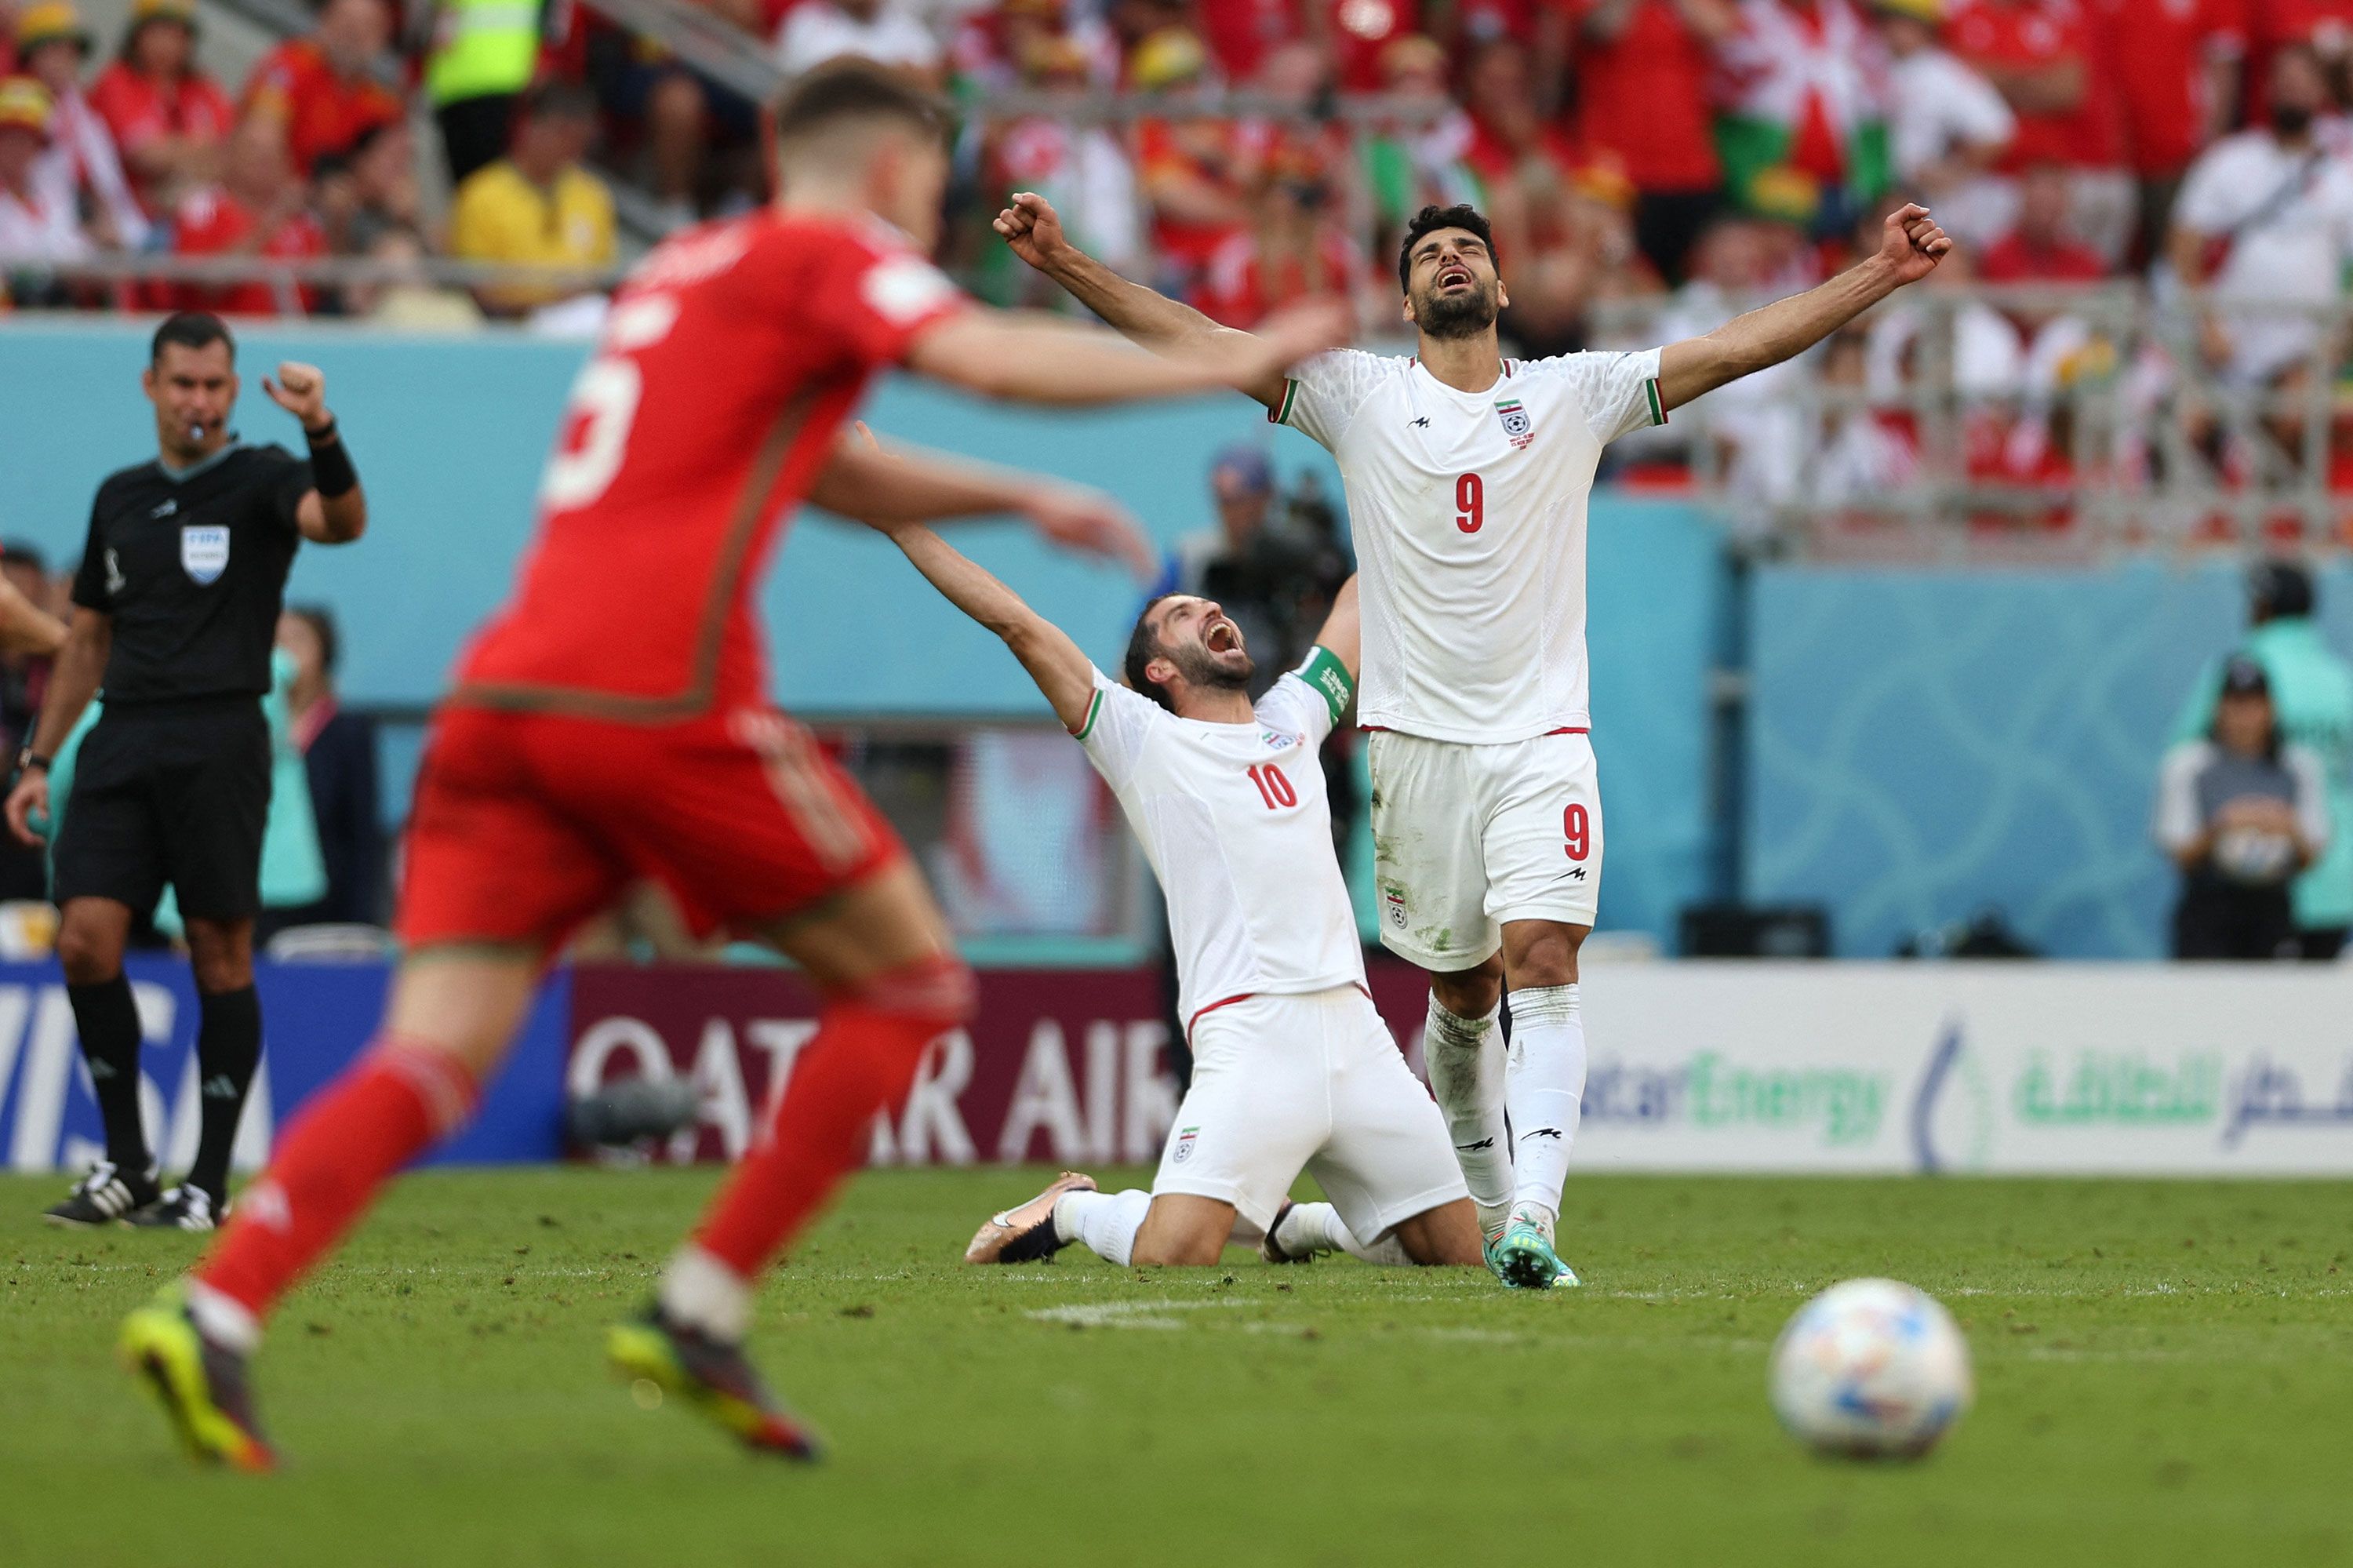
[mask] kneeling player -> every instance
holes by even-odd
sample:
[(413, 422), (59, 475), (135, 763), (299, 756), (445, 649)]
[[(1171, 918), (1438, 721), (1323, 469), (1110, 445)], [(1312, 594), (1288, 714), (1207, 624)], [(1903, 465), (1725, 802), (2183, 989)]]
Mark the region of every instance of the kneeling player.
[[(1309, 661), (1252, 705), (1246, 691), (1253, 667), (1240, 630), (1211, 600), (1175, 594), (1148, 604), (1129, 643), (1124, 687), (1096, 670), (1069, 637), (926, 528), (890, 531), (912, 561), (949, 599), (1005, 640), (1116, 794), (1165, 889), (1195, 1071), (1151, 1192), (1097, 1192), (1091, 1178), (1068, 1173), (1035, 1199), (985, 1224), (965, 1255), (972, 1263), (1033, 1261), (1075, 1240), (1118, 1265), (1214, 1265), (1240, 1215), (1265, 1230), (1268, 1258), (1284, 1262), (1338, 1248), (1379, 1263), (1481, 1265), (1482, 1236), (1437, 1107), (1406, 1065), (1368, 996), (1352, 905), (1334, 852), (1318, 748), (1348, 704), (1360, 648), (1355, 581), (1345, 586)], [(1286, 1194), (1303, 1167), (1314, 1174), (1332, 1203), (1291, 1205)]]

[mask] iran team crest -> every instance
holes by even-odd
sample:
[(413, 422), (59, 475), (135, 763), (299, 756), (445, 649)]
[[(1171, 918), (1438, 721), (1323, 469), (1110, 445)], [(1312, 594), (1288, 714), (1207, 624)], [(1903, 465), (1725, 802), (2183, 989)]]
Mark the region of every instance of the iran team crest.
[(208, 586), (221, 577), (229, 560), (230, 549), (230, 532), (227, 526), (191, 525), (183, 525), (181, 532), (181, 559), (186, 575), (200, 586)]
[(1503, 429), (1514, 449), (1524, 449), (1533, 439), (1534, 434), (1532, 418), (1520, 401), (1514, 399), (1499, 402), (1495, 407)]

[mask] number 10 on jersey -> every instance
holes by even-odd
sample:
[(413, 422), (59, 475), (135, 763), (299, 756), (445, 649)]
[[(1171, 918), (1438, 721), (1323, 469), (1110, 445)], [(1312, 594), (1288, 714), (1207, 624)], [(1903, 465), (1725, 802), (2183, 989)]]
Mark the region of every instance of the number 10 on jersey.
[(1250, 766), (1247, 771), (1250, 780), (1257, 788), (1264, 805), (1271, 810), (1295, 806), (1298, 800), (1295, 789), (1277, 765), (1270, 763)]

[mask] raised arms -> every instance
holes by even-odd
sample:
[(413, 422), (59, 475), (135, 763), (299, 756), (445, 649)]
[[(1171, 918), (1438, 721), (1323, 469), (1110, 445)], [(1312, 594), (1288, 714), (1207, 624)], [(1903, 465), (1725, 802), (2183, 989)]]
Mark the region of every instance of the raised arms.
[(1785, 361), (1812, 346), (1901, 287), (1928, 275), (1952, 248), (1952, 242), (1921, 206), (1911, 204), (1890, 215), (1883, 226), (1883, 247), (1877, 254), (1816, 288), (1746, 313), (1707, 334), (1669, 345), (1662, 350), (1658, 388), (1667, 408), (1682, 406), (1733, 380)]
[(1335, 597), (1331, 609), (1314, 641), (1341, 661), (1352, 682), (1359, 677), (1361, 662), (1361, 642), (1357, 576), (1352, 573)]
[(271, 400), (296, 418), (311, 441), (312, 465), (322, 482), (336, 492), (332, 496), (315, 488), (301, 497), (296, 514), (297, 528), (306, 540), (328, 546), (353, 542), (364, 533), (368, 516), (365, 497), (342, 448), (340, 432), (324, 403), (324, 376), (316, 367), (290, 360), (280, 365), (276, 379), (264, 377), (263, 389)]
[(953, 548), (927, 527), (911, 523), (884, 530), (927, 580), (961, 610), (1000, 637), (1033, 679), (1065, 727), (1075, 732), (1084, 726), (1093, 696), (1093, 667), (1066, 633), (1038, 614), (998, 579)]
[[(1070, 242), (1050, 203), (1033, 193), (1016, 193), (992, 225), (1016, 255), (1050, 278), (1116, 331), (1159, 355), (1181, 355), (1212, 352), (1253, 341), (1252, 334), (1224, 327), (1199, 312), (1114, 273)], [(1284, 369), (1303, 355), (1291, 355), (1248, 379), (1229, 383), (1272, 410), (1284, 393)], [(1345, 334), (1344, 322), (1331, 342), (1317, 344), (1317, 349), (1339, 345)]]
[(1345, 341), (1345, 308), (1329, 302), (1295, 308), (1277, 316), (1258, 335), (1218, 330), (1141, 353), (1099, 331), (1054, 321), (985, 310), (965, 311), (923, 333), (907, 352), (905, 364), (915, 372), (990, 397), (1040, 405), (1082, 407), (1183, 395), (1234, 387), (1265, 401), (1270, 385), (1278, 397), (1289, 366)]

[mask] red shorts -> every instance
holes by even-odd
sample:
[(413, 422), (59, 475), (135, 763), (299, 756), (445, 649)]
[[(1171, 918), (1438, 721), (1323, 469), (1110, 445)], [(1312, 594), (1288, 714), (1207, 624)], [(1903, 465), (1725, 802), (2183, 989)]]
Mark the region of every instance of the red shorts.
[(409, 947), (470, 941), (556, 947), (582, 922), (613, 906), (633, 882), (655, 879), (671, 890), (698, 935), (758, 929), (874, 874), (904, 854), (894, 830), (798, 723), (775, 710), (746, 708), (668, 724), (627, 723), (567, 715), (451, 706), (437, 715), (426, 746), (406, 848), (397, 929)]

